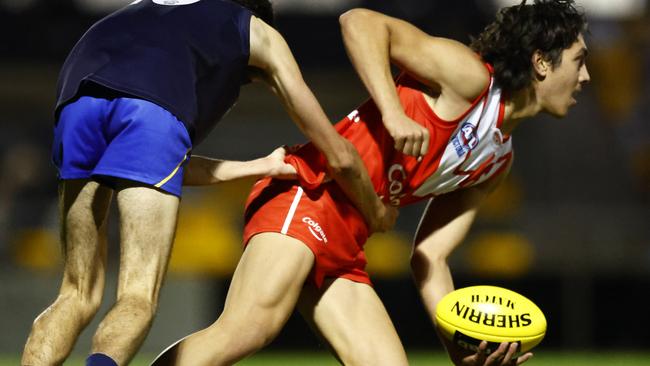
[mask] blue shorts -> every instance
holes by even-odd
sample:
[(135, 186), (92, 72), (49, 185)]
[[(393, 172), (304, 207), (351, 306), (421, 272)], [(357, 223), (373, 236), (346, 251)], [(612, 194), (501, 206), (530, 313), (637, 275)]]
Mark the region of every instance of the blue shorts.
[(192, 148), (190, 137), (183, 123), (168, 111), (157, 105), (145, 100), (130, 98), (107, 99), (83, 96), (62, 109), (55, 129), (52, 150), (53, 161), (58, 169), (60, 179), (94, 179), (106, 184), (114, 186), (116, 178), (134, 181), (155, 187), (177, 196), (181, 195), (184, 165), (189, 160)]

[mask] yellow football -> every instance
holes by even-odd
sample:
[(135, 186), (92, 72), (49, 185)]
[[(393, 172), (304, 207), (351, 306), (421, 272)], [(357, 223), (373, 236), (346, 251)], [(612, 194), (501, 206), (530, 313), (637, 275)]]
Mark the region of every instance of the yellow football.
[(444, 336), (455, 344), (466, 349), (475, 351), (482, 340), (488, 341), (488, 353), (494, 351), (501, 342), (519, 342), (519, 352), (527, 352), (540, 343), (545, 335), (547, 325), (545, 316), (538, 306), (530, 300), (516, 292), (504, 288), (492, 286), (473, 286), (455, 290), (445, 296), (438, 304), (436, 310), (436, 321), (439, 329)]

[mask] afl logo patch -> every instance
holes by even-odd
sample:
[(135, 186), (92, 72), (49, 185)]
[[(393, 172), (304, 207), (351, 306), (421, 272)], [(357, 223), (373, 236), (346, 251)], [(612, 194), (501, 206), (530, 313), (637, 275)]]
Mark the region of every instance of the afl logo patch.
[(470, 123), (465, 122), (461, 127), (457, 135), (453, 138), (452, 142), (457, 153), (459, 157), (463, 156), (466, 152), (471, 150), (475, 148), (479, 143), (479, 139), (475, 131), (476, 127)]

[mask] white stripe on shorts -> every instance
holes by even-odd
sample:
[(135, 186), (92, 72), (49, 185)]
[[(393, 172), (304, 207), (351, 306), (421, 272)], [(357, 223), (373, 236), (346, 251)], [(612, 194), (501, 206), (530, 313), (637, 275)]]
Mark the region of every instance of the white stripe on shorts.
[(288, 213), (281, 230), (281, 233), (286, 235), (288, 231), (289, 227), (294, 215), (297, 208), (299, 202), (303, 193), (303, 189), (301, 187), (297, 187), (297, 192), (293, 200)]

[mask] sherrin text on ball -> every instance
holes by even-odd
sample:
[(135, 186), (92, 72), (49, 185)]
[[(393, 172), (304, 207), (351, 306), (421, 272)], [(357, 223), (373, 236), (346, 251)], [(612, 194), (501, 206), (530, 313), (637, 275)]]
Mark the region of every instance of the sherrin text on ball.
[(476, 350), (482, 339), (489, 342), (488, 352), (492, 351), (502, 342), (515, 342), (520, 344), (519, 348), (520, 352), (527, 352), (540, 343), (545, 335), (547, 325), (545, 316), (538, 306), (530, 300), (516, 292), (504, 288), (492, 286), (473, 286), (456, 290), (446, 295), (438, 304), (436, 310), (436, 320), (439, 328), (445, 337), (461, 347), (472, 350)]

